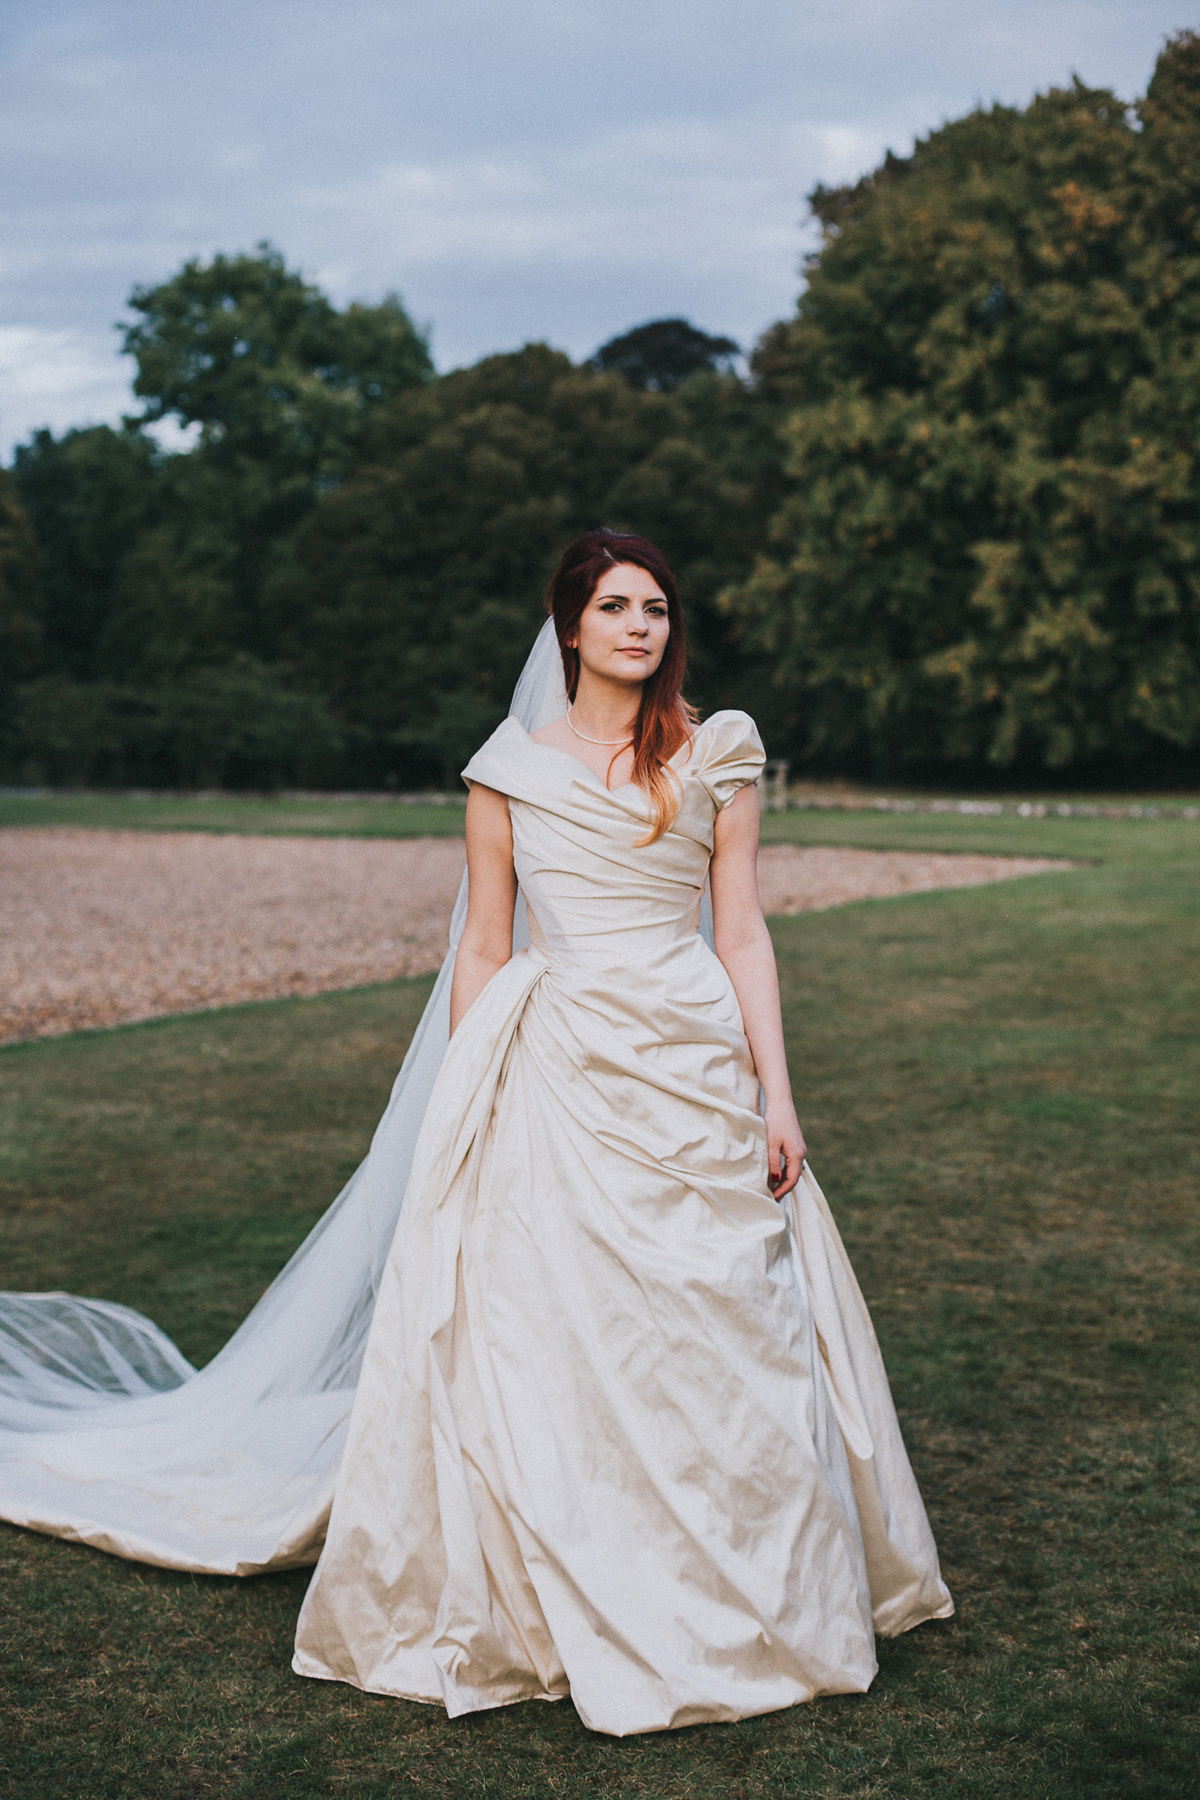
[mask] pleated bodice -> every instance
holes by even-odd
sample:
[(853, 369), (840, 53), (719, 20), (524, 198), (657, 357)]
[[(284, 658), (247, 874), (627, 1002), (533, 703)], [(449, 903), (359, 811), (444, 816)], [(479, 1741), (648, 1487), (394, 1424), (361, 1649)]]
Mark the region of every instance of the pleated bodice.
[(516, 873), (530, 912), (531, 935), (554, 969), (600, 967), (636, 984), (676, 952), (694, 946), (701, 896), (713, 847), (714, 816), (747, 781), (755, 780), (765, 758), (755, 727), (744, 713), (724, 710), (705, 721), (669, 765), (678, 786), (679, 810), (671, 828), (653, 843), (645, 844), (651, 814), (644, 790), (630, 782), (610, 790), (578, 757), (535, 741), (514, 718), (506, 720), (465, 768), (464, 779), (499, 789), (509, 797)]

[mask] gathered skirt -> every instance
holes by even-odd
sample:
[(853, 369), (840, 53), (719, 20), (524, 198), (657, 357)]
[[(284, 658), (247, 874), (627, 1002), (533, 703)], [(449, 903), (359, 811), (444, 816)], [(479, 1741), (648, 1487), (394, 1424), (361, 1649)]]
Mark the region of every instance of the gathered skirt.
[(520, 953), (486, 988), (453, 1039), (427, 1111), (393, 1250), (385, 1267), (323, 1552), (299, 1620), (294, 1666), (300, 1673), (445, 1706), (451, 1716), (530, 1698), (571, 1697), (585, 1725), (616, 1735), (761, 1714), (827, 1693), (866, 1690), (876, 1670), (874, 1640), (954, 1610), (900, 1433), (869, 1316), (823, 1196), (809, 1170), (782, 1205), (770, 1196), (756, 1081), (733, 994), (721, 965), (697, 939), (695, 969), (670, 994), (554, 970), (537, 947)]

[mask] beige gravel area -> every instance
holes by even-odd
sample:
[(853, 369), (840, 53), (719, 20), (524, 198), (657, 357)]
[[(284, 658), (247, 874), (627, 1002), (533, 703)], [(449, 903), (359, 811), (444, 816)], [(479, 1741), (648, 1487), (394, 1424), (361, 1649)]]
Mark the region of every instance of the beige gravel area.
[(29, 828), (0, 831), (0, 1041), (53, 1034), (260, 998), (313, 993), (420, 973), (437, 966), (445, 952), (448, 922), (466, 859), (461, 839), (364, 840)]
[(921, 892), (977, 886), (1072, 867), (1070, 861), (979, 855), (872, 851), (844, 848), (764, 846), (759, 851), (759, 891), (765, 913), (789, 915), (812, 910), (822, 910), (869, 898), (886, 898)]
[[(46, 1036), (250, 1000), (327, 991), (436, 969), (445, 952), (449, 918), (464, 866), (464, 845), (459, 839), (362, 840), (29, 828), (0, 830), (0, 1042)], [(769, 846), (760, 853), (760, 885), (767, 912), (797, 913), (869, 898), (985, 883), (1070, 865), (1032, 860)]]

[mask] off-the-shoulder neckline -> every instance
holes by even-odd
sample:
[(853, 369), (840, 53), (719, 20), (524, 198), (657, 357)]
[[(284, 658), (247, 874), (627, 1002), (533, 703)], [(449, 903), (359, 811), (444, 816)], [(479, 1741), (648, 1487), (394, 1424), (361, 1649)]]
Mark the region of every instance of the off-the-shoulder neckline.
[[(631, 788), (640, 789), (638, 782), (629, 781), (610, 788), (582, 758), (558, 747), (538, 742), (517, 717), (510, 714), (504, 723), (515, 725), (533, 748), (570, 761), (586, 774), (599, 789), (609, 795), (619, 794)], [(722, 709), (698, 723), (685, 745), (681, 745), (668, 761), (667, 767), (671, 765), (682, 752), (693, 745), (702, 731), (717, 718), (736, 709)]]

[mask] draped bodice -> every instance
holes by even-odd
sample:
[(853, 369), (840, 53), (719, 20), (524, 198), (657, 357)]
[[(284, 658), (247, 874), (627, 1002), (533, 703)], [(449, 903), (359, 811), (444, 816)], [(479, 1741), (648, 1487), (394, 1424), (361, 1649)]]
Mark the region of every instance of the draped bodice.
[(531, 939), (557, 969), (618, 969), (647, 978), (671, 965), (678, 953), (695, 943), (700, 901), (713, 848), (714, 818), (742, 786), (757, 779), (765, 758), (755, 724), (743, 713), (726, 709), (706, 719), (668, 765), (678, 784), (679, 810), (669, 830), (652, 843), (641, 842), (650, 830), (650, 805), (644, 790), (632, 782), (610, 789), (587, 765), (570, 753), (536, 742), (513, 717), (506, 720), (467, 765), (463, 778), (501, 791), (509, 798), (516, 873), (529, 910)]

